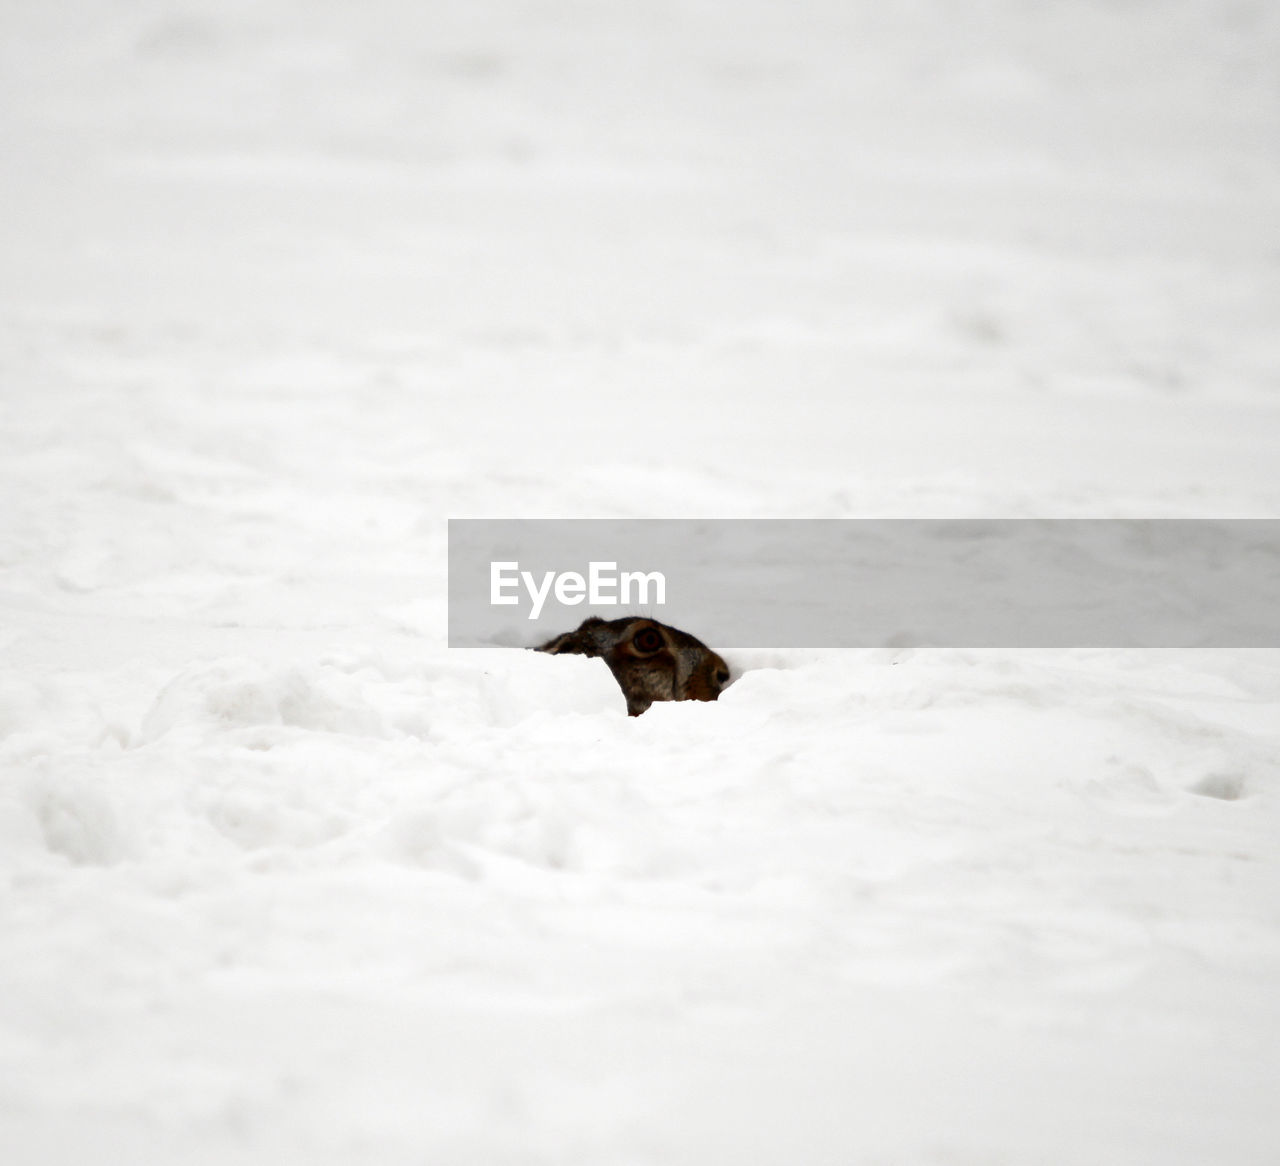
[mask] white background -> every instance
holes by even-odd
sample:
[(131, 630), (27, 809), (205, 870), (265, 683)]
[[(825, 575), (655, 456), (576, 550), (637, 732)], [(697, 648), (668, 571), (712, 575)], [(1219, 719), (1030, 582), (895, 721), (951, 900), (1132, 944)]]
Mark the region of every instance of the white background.
[(633, 721), (600, 661), (444, 648), (446, 517), (1278, 516), (1280, 475), (1280, 19), (1264, 0), (714, 3), (117, 2), (57, 1), (0, 8), (0, 1141), (6, 1163), (897, 1164), (1268, 1163), (1280, 1137), (1280, 872), (1277, 858), (1280, 661), (1274, 653), (773, 652), (730, 657), (738, 679), (716, 705), (660, 705)]

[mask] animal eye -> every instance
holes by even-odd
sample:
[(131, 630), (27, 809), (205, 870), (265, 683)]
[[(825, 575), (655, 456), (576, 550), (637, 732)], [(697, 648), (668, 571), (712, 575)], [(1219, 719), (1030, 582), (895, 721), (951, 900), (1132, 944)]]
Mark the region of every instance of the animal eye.
[(654, 627), (646, 627), (638, 632), (633, 639), (632, 643), (636, 650), (645, 653), (657, 652), (663, 645), (663, 641), (659, 632)]

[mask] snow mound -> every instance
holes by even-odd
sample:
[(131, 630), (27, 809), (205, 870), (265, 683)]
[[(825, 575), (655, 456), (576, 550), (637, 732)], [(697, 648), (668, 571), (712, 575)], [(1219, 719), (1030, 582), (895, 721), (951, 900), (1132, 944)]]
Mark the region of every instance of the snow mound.
[[(369, 703), (359, 682), (334, 668), (318, 668), (310, 671), (295, 667), (270, 669), (253, 660), (220, 660), (187, 669), (165, 687), (142, 722), (139, 733), (140, 743), (152, 742), (174, 731), (205, 737), (225, 732), (261, 729), (299, 730), (385, 738), (391, 730), (382, 715)], [(269, 740), (270, 732), (257, 734), (259, 740)]]
[(110, 865), (124, 858), (130, 850), (124, 829), (108, 789), (101, 783), (65, 774), (37, 776), (28, 782), (26, 796), (29, 807), (36, 820), (45, 846), (54, 854), (64, 857), (74, 864), (92, 866)]

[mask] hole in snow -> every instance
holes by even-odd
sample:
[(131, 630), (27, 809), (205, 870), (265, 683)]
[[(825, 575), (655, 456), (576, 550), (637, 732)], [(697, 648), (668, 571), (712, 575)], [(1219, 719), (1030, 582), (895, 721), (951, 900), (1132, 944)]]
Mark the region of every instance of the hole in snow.
[(1239, 800), (1247, 794), (1245, 777), (1238, 773), (1214, 773), (1205, 776), (1189, 788), (1190, 792), (1203, 796), (1226, 800)]

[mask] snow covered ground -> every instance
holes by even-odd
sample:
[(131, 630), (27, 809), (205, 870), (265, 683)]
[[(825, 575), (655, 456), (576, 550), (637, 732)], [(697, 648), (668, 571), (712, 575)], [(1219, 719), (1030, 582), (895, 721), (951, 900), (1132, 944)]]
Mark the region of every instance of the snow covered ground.
[(633, 721), (599, 661), (445, 647), (445, 519), (451, 516), (1280, 516), (1280, 11), (1263, 0), (680, 3), (160, 0), (56, 0), (0, 13), (0, 1152), (5, 1163), (774, 1164), (1266, 1163), (1280, 1145), (1280, 652), (736, 652), (721, 647), (740, 677), (716, 705), (659, 705)]

